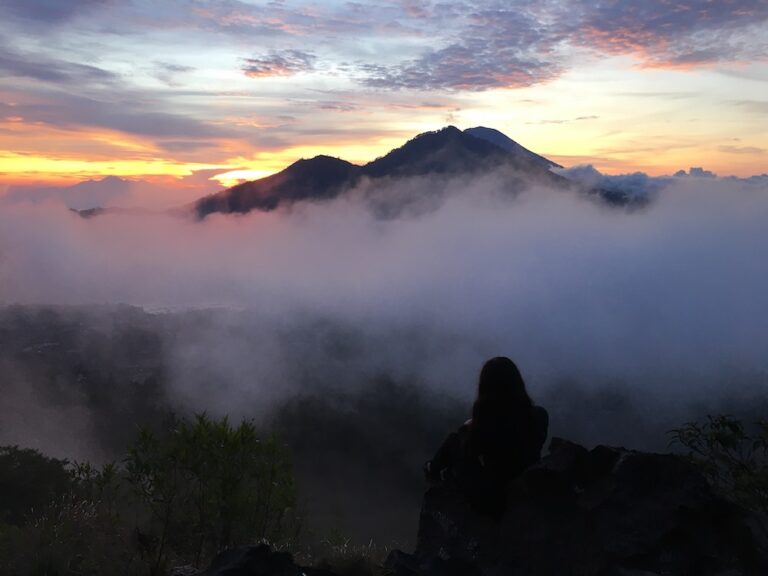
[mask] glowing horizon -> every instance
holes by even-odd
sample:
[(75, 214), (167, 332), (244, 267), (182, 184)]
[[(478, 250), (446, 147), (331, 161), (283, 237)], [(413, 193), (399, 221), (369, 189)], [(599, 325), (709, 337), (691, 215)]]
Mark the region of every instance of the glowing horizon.
[(298, 159), (326, 153), (361, 165), (420, 133), (453, 124), (462, 129), (480, 125), (496, 128), (526, 147), (568, 167), (588, 163), (607, 175), (640, 171), (656, 176), (699, 165), (720, 175), (748, 176), (768, 172), (768, 4), (751, 0), (718, 3), (690, 0), (672, 5), (661, 0), (645, 3), (546, 2), (532, 8), (528, 3), (383, 1), (364, 6), (341, 2), (171, 1), (159, 5), (141, 0), (117, 5), (101, 0), (50, 1), (0, 0), (6, 18), (0, 27), (0, 185), (72, 183), (111, 175), (152, 180), (182, 179), (199, 170), (219, 170), (210, 176), (223, 185), (276, 173)]

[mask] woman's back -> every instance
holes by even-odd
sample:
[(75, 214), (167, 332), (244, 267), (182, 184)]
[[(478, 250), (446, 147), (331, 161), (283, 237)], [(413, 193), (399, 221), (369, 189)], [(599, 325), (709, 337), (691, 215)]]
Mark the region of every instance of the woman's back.
[(456, 432), (450, 435), (427, 467), (428, 478), (433, 482), (450, 477), (455, 479), (473, 506), (495, 517), (500, 517), (504, 510), (504, 488), (509, 480), (540, 459), (542, 448), (547, 436), (548, 414), (543, 408), (533, 405), (517, 367), (508, 358), (500, 357), (487, 361), (481, 372), (477, 398), (473, 407), (473, 417)]

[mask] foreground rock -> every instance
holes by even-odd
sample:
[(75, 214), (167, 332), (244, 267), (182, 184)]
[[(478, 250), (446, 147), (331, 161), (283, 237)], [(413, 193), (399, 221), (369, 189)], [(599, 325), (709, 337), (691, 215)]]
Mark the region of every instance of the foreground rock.
[[(336, 576), (332, 573), (321, 569), (299, 567), (295, 564), (290, 553), (273, 551), (268, 545), (264, 545), (240, 547), (228, 550), (221, 553), (215, 558), (207, 570), (195, 574), (195, 576)], [(192, 576), (188, 573), (177, 572), (177, 576)]]
[(618, 448), (598, 447), (591, 451), (565, 440), (553, 439), (548, 456), (517, 479), (508, 489), (508, 510), (499, 524), (471, 512), (458, 489), (449, 482), (431, 488), (425, 495), (420, 521), (417, 549), (413, 556), (395, 551), (386, 562), (397, 576), (460, 575), (567, 576), (646, 576), (657, 574), (688, 576), (768, 575), (768, 545), (764, 521), (715, 494), (695, 466), (675, 455), (639, 453)]

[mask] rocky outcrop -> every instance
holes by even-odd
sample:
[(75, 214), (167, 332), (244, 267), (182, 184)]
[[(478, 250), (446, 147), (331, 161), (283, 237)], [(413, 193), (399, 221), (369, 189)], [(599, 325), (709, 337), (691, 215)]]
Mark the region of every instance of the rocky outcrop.
[(570, 576), (646, 576), (657, 574), (685, 576), (768, 575), (768, 546), (764, 521), (716, 494), (696, 468), (684, 458), (670, 454), (652, 454), (601, 446), (590, 451), (567, 441), (553, 438), (549, 455), (514, 481), (508, 489), (506, 515), (497, 523), (472, 511), (457, 486), (449, 481), (430, 488), (424, 498), (416, 552), (412, 555), (394, 551), (386, 563), (397, 576), (457, 575)]
[[(206, 571), (196, 573), (194, 576), (336, 576), (331, 572), (321, 569), (300, 567), (294, 563), (293, 557), (289, 553), (274, 551), (266, 544), (255, 546), (247, 546), (230, 549), (223, 552), (216, 556)], [(179, 572), (179, 576), (192, 576), (188, 573)]]

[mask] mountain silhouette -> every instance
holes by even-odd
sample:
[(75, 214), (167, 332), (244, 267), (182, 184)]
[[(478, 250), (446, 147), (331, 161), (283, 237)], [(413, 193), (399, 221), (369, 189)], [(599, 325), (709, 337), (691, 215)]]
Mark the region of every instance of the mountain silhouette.
[(337, 158), (322, 156), (297, 161), (282, 171), (269, 177), (242, 183), (194, 202), (194, 210), (199, 219), (213, 213), (246, 213), (252, 210), (270, 211), (299, 201), (331, 199), (352, 188), (364, 177), (372, 181), (413, 176), (475, 174), (507, 166), (513, 170), (509, 173), (510, 189), (519, 190), (528, 180), (558, 187), (569, 186), (568, 181), (548, 170), (558, 165), (526, 149), (496, 130), (478, 127), (464, 132), (451, 125), (440, 130), (420, 134), (399, 147), (363, 166), (358, 166)]
[(552, 161), (529, 150), (513, 140), (501, 132), (492, 128), (478, 126), (478, 127), (466, 129), (464, 133), (489, 142), (513, 154), (530, 160), (547, 168), (563, 168), (562, 166)]
[(497, 145), (465, 133), (453, 126), (449, 126), (440, 130), (421, 134), (410, 140), (406, 144), (371, 162), (363, 167), (363, 174), (373, 178), (411, 176), (430, 174), (443, 174), (472, 172), (501, 163), (508, 157), (507, 153)]
[(321, 155), (310, 159), (303, 159), (294, 163), (279, 173), (257, 180), (242, 183), (218, 193), (202, 198), (195, 203), (195, 209), (199, 218), (215, 212), (228, 213), (246, 213), (252, 210), (272, 211), (282, 203), (289, 203), (309, 199), (329, 199), (335, 197), (347, 187), (354, 185), (359, 176), (359, 167), (343, 160), (328, 156)]
[(36, 187), (28, 186), (11, 187), (5, 198), (12, 202), (21, 202), (40, 203), (52, 201), (64, 203), (68, 208), (76, 210), (90, 209), (118, 202), (129, 197), (135, 182), (114, 176), (107, 176), (97, 180), (88, 180), (69, 186)]

